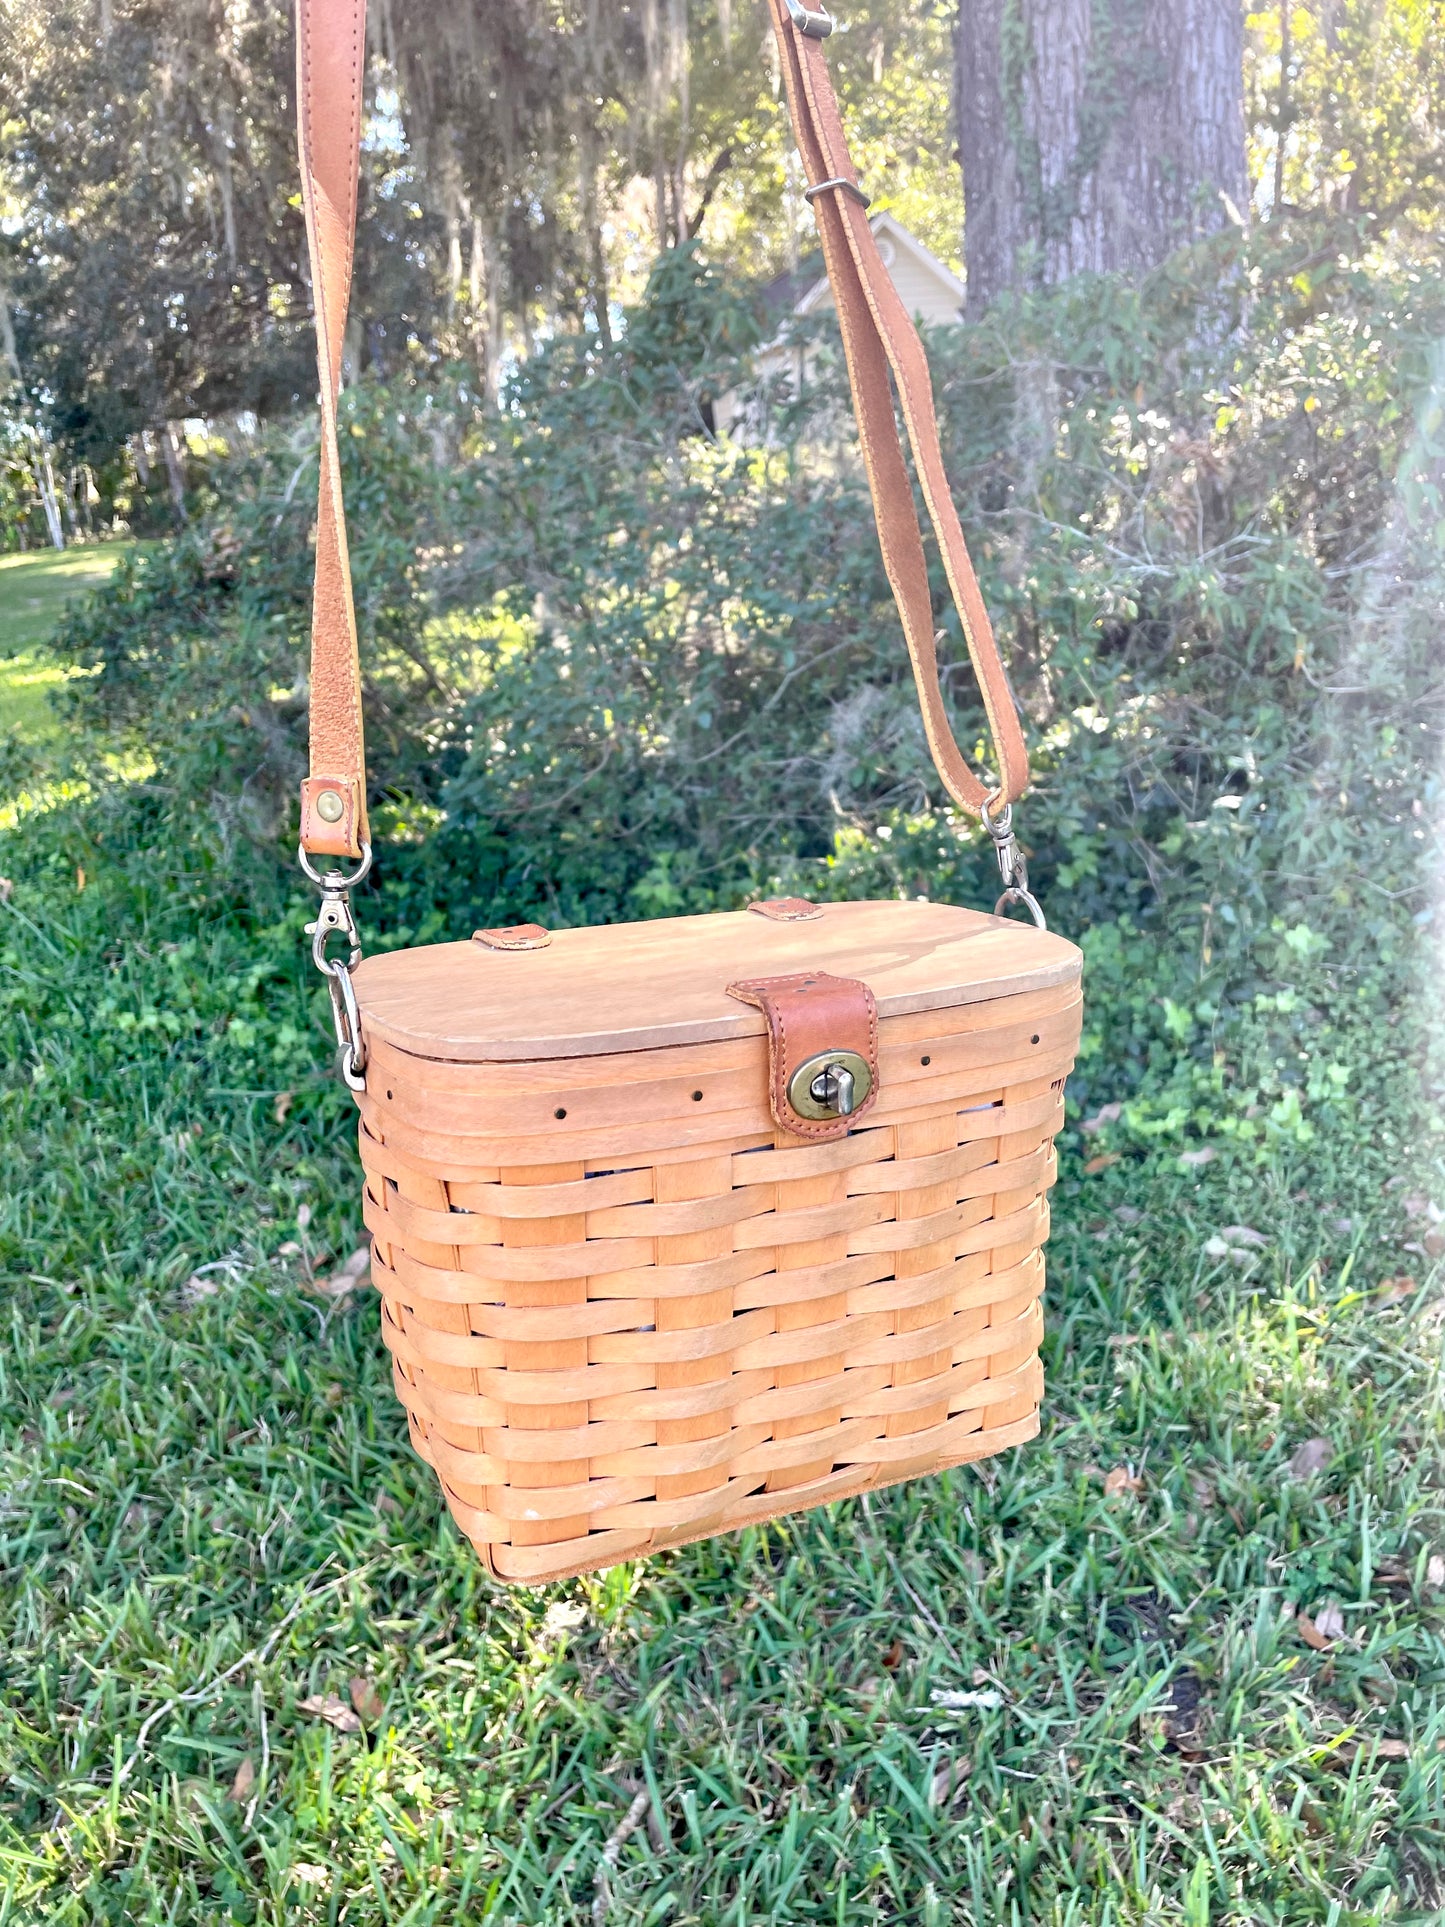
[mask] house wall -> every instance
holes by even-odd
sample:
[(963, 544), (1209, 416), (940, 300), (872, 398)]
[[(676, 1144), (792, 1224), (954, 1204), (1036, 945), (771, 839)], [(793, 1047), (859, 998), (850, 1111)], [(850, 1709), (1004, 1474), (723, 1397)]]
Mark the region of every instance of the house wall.
[[(939, 275), (933, 266), (906, 247), (898, 246), (890, 235), (883, 233), (877, 236), (880, 255), (908, 312), (917, 320), (927, 324), (962, 322), (962, 303), (959, 292)], [(823, 282), (804, 304), (809, 312), (832, 312), (835, 305), (830, 287)]]
[[(960, 324), (963, 317), (961, 291), (942, 266), (886, 231), (891, 217), (881, 216), (873, 227), (881, 256), (908, 312), (921, 324)], [(752, 445), (770, 445), (772, 436), (767, 419), (767, 404), (759, 398), (769, 383), (786, 373), (798, 384), (808, 381), (815, 352), (776, 341), (761, 348), (754, 357), (752, 384), (718, 397), (713, 409), (717, 431)], [(822, 278), (798, 304), (795, 314), (831, 313), (836, 309), (830, 285)]]
[(904, 249), (895, 247), (890, 238), (879, 237), (880, 252), (908, 312), (917, 320), (927, 323), (957, 322), (962, 318), (958, 295), (935, 275), (926, 264)]

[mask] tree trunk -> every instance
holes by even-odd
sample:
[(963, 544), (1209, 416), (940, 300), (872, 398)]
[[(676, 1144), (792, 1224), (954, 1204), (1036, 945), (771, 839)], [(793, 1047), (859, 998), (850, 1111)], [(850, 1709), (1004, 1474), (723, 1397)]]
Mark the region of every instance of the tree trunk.
[(56, 550), (62, 550), (66, 547), (50, 448), (37, 437), (32, 449), (33, 471), (44, 514), (51, 543)]
[(160, 432), (159, 438), (166, 469), (174, 513), (178, 525), (184, 526), (189, 520), (186, 504), (185, 447), (183, 426), (173, 422), (166, 422)]
[(1243, 10), (1238, 0), (961, 0), (956, 35), (956, 101), (965, 191), (965, 251), (969, 309), (979, 313), (1007, 288), (1051, 285), (1083, 272), (1150, 270), (1181, 244), (1241, 219), (1248, 200), (1242, 104)]

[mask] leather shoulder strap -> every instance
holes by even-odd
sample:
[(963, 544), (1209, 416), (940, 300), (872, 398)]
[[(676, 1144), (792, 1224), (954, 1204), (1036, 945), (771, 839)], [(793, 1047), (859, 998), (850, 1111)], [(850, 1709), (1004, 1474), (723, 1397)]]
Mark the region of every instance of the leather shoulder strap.
[(365, 66), (365, 0), (297, 0), (297, 93), (301, 175), (313, 293), (320, 383), (321, 431), (310, 694), (310, 775), (302, 787), (301, 844), (312, 854), (359, 857), (368, 838), (360, 668), (339, 466), (336, 413), (352, 273), (358, 187), (360, 127)]
[[(954, 802), (974, 814), (1013, 801), (1028, 787), (1028, 760), (1016, 709), (966, 546), (943, 465), (928, 366), (918, 332), (882, 260), (850, 155), (823, 47), (832, 24), (820, 0), (769, 0), (796, 140), (806, 173), (840, 325), (860, 439), (885, 566), (904, 628), (931, 755)], [(921, 487), (984, 703), (1001, 783), (993, 792), (966, 766), (946, 717), (939, 680), (932, 606), (924, 550), (889, 384), (891, 368)]]
[[(807, 173), (838, 317), (885, 568), (900, 613), (932, 759), (951, 798), (971, 814), (1012, 801), (1028, 786), (1027, 755), (1014, 704), (944, 472), (928, 367), (921, 342), (878, 250), (847, 144), (822, 45), (831, 24), (820, 0), (768, 0), (798, 147)], [(322, 424), (312, 651), (310, 776), (302, 786), (301, 845), (314, 854), (360, 857), (367, 838), (361, 684), (338, 460), (336, 414), (355, 229), (366, 0), (297, 0), (298, 106), (302, 178), (316, 317)], [(927, 510), (984, 701), (999, 775), (992, 791), (964, 760), (948, 722), (940, 685), (927, 563), (889, 378), (891, 372)]]

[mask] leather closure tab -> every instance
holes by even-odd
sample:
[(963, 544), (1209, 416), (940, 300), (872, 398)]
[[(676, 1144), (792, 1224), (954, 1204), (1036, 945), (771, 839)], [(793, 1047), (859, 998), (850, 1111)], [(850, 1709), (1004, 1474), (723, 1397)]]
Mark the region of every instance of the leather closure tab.
[(804, 898), (792, 896), (757, 901), (747, 906), (751, 912), (772, 920), (787, 922), (816, 919), (822, 916), (821, 907)]
[(356, 858), (362, 855), (359, 831), (361, 816), (360, 782), (346, 777), (311, 776), (301, 783), (300, 843), (309, 854)]
[[(734, 982), (727, 986), (728, 994), (763, 1011), (769, 1033), (769, 1096), (772, 1115), (779, 1128), (797, 1137), (818, 1141), (841, 1138), (876, 1101), (879, 1085), (877, 1007), (872, 993), (864, 982), (819, 971)], [(821, 1115), (804, 1116), (795, 1108), (790, 1093), (805, 1067), (815, 1067), (815, 1076), (806, 1081)], [(830, 1115), (825, 1112), (842, 1098), (852, 1108)]]
[(494, 950), (507, 951), (524, 951), (535, 950), (551, 945), (551, 934), (545, 927), (535, 923), (526, 923), (513, 926), (480, 929), (473, 932), (472, 940)]

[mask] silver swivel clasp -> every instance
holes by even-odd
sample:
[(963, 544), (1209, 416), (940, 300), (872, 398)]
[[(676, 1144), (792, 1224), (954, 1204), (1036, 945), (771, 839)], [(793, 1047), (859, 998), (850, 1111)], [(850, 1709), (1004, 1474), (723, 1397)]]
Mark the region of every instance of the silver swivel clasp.
[(1039, 930), (1048, 928), (1041, 906), (1030, 889), (1026, 859), (1012, 828), (1012, 805), (1006, 803), (993, 815), (986, 800), (980, 807), (983, 823), (993, 843), (1004, 888), (995, 905), (995, 915), (1003, 915), (1015, 905), (1023, 905)]
[[(360, 937), (350, 903), (350, 891), (368, 875), (372, 860), (371, 844), (363, 843), (360, 864), (349, 876), (336, 869), (315, 871), (303, 846), (298, 849), (300, 868), (321, 894), (316, 919), (305, 926), (305, 933), (312, 938), (312, 960), (325, 978), (331, 1001), (340, 1072), (347, 1086), (355, 1091), (364, 1090), (366, 1057), (360, 1014), (352, 974), (362, 956)], [(328, 945), (334, 936), (343, 939), (344, 951), (328, 955)]]

